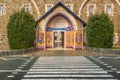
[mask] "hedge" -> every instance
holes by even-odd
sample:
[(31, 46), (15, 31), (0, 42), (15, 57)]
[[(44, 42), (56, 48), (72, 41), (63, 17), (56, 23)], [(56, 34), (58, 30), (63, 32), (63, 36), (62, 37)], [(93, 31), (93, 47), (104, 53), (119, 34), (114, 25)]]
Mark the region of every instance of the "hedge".
[(104, 13), (100, 13), (102, 14), (97, 14), (93, 15), (89, 18), (87, 27), (86, 28), (87, 42), (87, 46), (91, 47), (102, 48), (112, 48), (113, 43), (113, 39), (114, 27), (113, 23), (110, 19), (108, 15)]
[(15, 49), (22, 49), (29, 48), (34, 46), (35, 32), (35, 28), (34, 30), (35, 25), (35, 21), (33, 16), (29, 13), (22, 10), (21, 11), (14, 13), (11, 17), (10, 15), (10, 20), (7, 26), (8, 40), (9, 45), (10, 49), (14, 50)]

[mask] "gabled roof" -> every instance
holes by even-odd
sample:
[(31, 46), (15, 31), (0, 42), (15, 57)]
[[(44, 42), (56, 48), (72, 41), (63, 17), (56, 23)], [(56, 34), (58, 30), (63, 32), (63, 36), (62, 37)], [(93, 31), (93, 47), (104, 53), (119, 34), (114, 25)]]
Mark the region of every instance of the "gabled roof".
[(59, 6), (61, 6), (69, 13), (74, 16), (74, 18), (78, 19), (83, 25), (84, 26), (86, 26), (86, 22), (81, 18), (78, 16), (66, 6), (61, 2), (60, 1), (58, 2), (50, 9), (37, 20), (36, 23), (37, 23), (50, 14), (53, 10)]

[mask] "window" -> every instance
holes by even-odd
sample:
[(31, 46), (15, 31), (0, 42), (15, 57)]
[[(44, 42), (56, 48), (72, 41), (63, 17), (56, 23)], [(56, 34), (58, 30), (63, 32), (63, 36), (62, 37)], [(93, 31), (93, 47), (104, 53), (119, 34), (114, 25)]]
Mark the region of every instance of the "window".
[(81, 26), (83, 25), (79, 26), (78, 25), (77, 30), (83, 30), (83, 26)]
[(73, 11), (73, 4), (66, 4), (67, 7)]
[(24, 8), (25, 11), (28, 12), (30, 11), (29, 5), (25, 5)]
[(87, 9), (87, 16), (94, 15), (96, 10), (96, 4), (88, 4)]
[(94, 14), (94, 6), (90, 6), (89, 9), (89, 14), (92, 15)]
[(70, 9), (72, 7), (69, 5), (66, 6)]
[(51, 9), (52, 6), (48, 5), (50, 6), (47, 6), (47, 10)]
[(45, 6), (45, 10), (46, 12), (50, 9), (52, 9), (50, 8), (54, 5), (50, 4), (46, 4)]
[(23, 9), (24, 9), (25, 13), (26, 12), (32, 13), (32, 8), (30, 3), (22, 3), (22, 8), (21, 6), (20, 10)]
[(118, 34), (116, 33), (114, 33), (113, 40), (113, 44), (117, 44), (118, 40)]
[(106, 11), (106, 12), (109, 16), (111, 13), (111, 6), (107, 6)]
[(3, 6), (4, 5), (0, 4), (0, 14), (3, 14), (4, 13), (3, 9), (4, 10)]
[(109, 16), (113, 16), (114, 6), (111, 4), (106, 4), (105, 7), (105, 14), (106, 12)]

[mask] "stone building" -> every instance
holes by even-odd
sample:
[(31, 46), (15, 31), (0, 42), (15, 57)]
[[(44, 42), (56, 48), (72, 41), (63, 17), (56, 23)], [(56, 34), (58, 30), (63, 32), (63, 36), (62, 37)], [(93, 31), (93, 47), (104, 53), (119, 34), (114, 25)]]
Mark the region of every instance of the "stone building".
[[(26, 12), (27, 11), (31, 13), (34, 17), (37, 22), (36, 31), (36, 47), (38, 48), (42, 48), (46, 49), (47, 48), (51, 48), (53, 49), (59, 47), (57, 46), (62, 47), (62, 49), (70, 48), (73, 49), (79, 48), (82, 49), (86, 42), (85, 31), (85, 26), (88, 19), (91, 14), (99, 13), (104, 12), (108, 14), (111, 19), (114, 23), (114, 39), (113, 43), (115, 47), (120, 47), (120, 10), (120, 0), (0, 0), (0, 48), (1, 50), (5, 49), (5, 50), (9, 49), (9, 46), (7, 40), (7, 25), (11, 15), (15, 12), (16, 12), (24, 8)], [(77, 37), (77, 35), (81, 36), (82, 37)], [(44, 38), (44, 41), (42, 40), (40, 39), (43, 38)], [(44, 35), (44, 37), (42, 37), (40, 36)], [(42, 41), (45, 43), (41, 43), (41, 41)], [(67, 36), (70, 35), (71, 35), (71, 37)], [(68, 40), (69, 42), (66, 41)], [(59, 34), (59, 38), (58, 36)]]

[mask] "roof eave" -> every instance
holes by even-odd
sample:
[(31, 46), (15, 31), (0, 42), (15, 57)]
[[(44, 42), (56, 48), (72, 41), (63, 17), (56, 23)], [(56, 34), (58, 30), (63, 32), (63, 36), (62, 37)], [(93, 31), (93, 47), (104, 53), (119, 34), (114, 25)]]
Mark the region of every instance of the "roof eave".
[(57, 6), (61, 6), (65, 9), (68, 11), (66, 12), (68, 12), (76, 18), (82, 23), (84, 27), (87, 25), (85, 21), (83, 20), (81, 19), (83, 18), (81, 18), (72, 11), (61, 2), (59, 1), (50, 9), (42, 16), (36, 21), (36, 23), (37, 25), (39, 21), (40, 21), (48, 15), (50, 14), (48, 13), (51, 13)]

